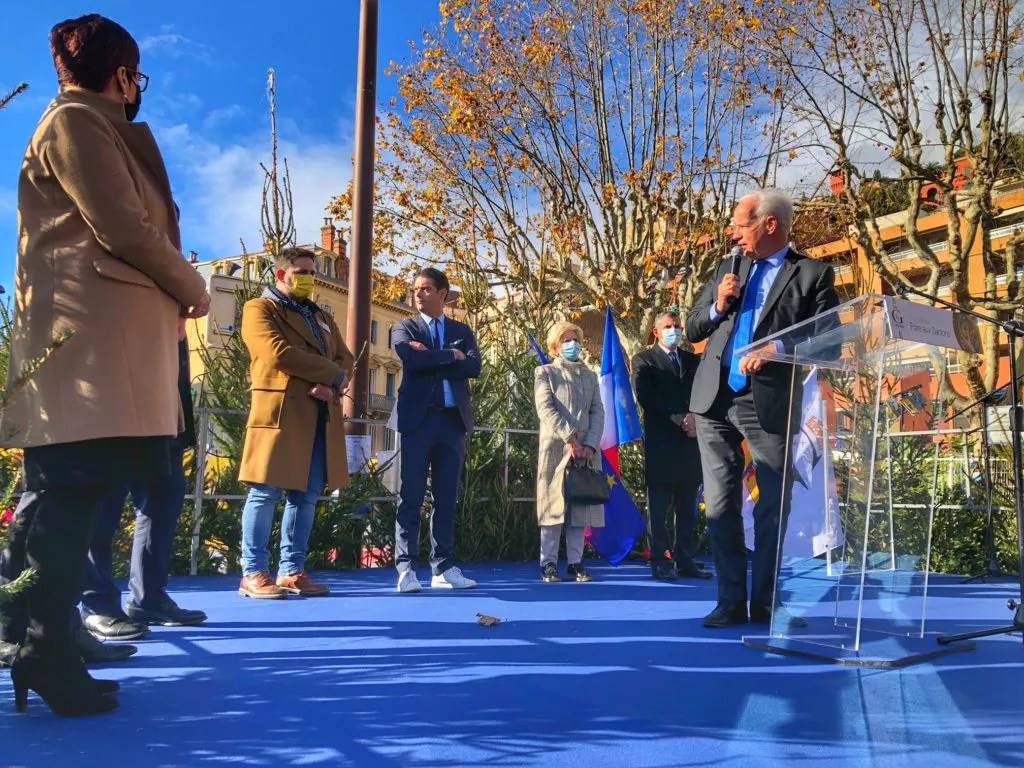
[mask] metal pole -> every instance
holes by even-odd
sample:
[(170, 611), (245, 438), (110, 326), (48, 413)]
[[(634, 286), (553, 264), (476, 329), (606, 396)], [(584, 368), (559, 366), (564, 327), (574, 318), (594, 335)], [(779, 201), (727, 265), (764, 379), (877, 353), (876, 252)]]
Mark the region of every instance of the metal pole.
[(509, 434), (507, 430), (503, 429), (503, 488), (507, 491), (509, 479)]
[[(833, 511), (831, 503), (832, 487), (830, 480), (835, 478), (832, 469), (832, 459), (827, 414), (824, 400), (820, 395), (820, 383), (819, 385), (819, 408), (818, 415), (820, 420), (822, 432), (822, 468), (824, 479), (823, 485), (824, 493), (823, 508), (825, 512), (824, 528), (827, 542), (833, 541), (834, 530), (832, 524), (832, 515)], [(833, 574), (832, 546), (826, 545), (826, 575), (830, 578)], [(834, 512), (838, 516), (838, 508)]]
[[(885, 426), (886, 433), (887, 473), (888, 519), (890, 545), (890, 571), (896, 571), (895, 523), (893, 507), (893, 484), (892, 480), (893, 464), (893, 460), (892, 439), (890, 429), (889, 420), (885, 419)], [(899, 416), (900, 422), (903, 418)], [(899, 365), (899, 359), (896, 364)]]
[(204, 487), (205, 481), (206, 452), (209, 429), (209, 415), (205, 409), (200, 408), (195, 453), (195, 471), (193, 501), (193, 526), (190, 551), (190, 575), (195, 576), (198, 571), (198, 557), (200, 546)]
[(992, 501), (993, 493), (991, 475), (991, 449), (989, 438), (988, 406), (982, 403), (982, 446), (984, 462), (984, 470), (986, 505), (986, 518), (984, 546), (986, 559), (986, 573), (992, 575), (1000, 573), (997, 559), (994, 535), (993, 503)]
[[(1024, 458), (1022, 458), (1022, 425), (1016, 350), (1016, 332), (1008, 331), (1008, 348), (1011, 373), (1011, 409), (1012, 413), (1011, 428), (1014, 496), (1017, 527), (1018, 551), (1018, 570), (1020, 593), (1024, 597), (1024, 487)], [(1024, 641), (1024, 633), (1021, 640)]]
[(972, 491), (970, 481), (970, 455), (968, 447), (968, 442), (965, 438), (962, 445), (962, 450), (964, 466), (963, 477), (963, 482), (965, 494), (965, 498), (969, 501), (973, 501)]
[[(864, 533), (861, 557), (861, 566), (854, 641), (852, 651), (860, 652), (862, 630), (864, 595), (865, 590), (871, 527), (874, 499), (875, 465), (877, 458), (879, 417), (884, 418), (883, 410), (885, 406), (881, 397), (886, 367), (886, 354), (883, 348), (879, 366), (874, 403), (874, 416), (871, 433), (871, 444), (869, 458), (867, 484), (866, 488)], [(891, 330), (887, 328), (886, 340), (892, 337)]]
[(929, 506), (926, 550), (925, 557), (924, 580), (922, 600), (921, 621), (918, 637), (924, 637), (927, 617), (927, 601), (930, 571), (930, 560), (935, 511), (938, 497), (938, 490), (937, 486), (938, 480), (939, 445), (936, 441), (934, 445), (931, 497), (931, 502)]
[[(363, 417), (366, 412), (369, 377), (369, 337), (372, 283), (372, 256), (375, 122), (377, 56), (378, 0), (361, 0), (357, 77), (354, 180), (353, 185), (352, 246), (348, 279), (349, 299), (346, 330), (346, 343), (358, 360), (349, 396), (344, 401), (344, 414), (349, 419)], [(364, 435), (366, 430), (364, 425), (346, 422), (347, 434)]]

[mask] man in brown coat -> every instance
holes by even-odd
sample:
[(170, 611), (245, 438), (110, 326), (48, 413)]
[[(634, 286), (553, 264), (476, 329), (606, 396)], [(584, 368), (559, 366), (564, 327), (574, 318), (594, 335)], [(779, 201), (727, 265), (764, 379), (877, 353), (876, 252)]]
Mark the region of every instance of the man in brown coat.
[[(242, 577), (238, 593), (253, 598), (283, 598), (289, 593), (312, 596), (328, 594), (328, 586), (312, 581), (303, 568), (317, 501), (326, 485), (331, 490), (342, 488), (348, 481), (343, 422), (339, 400), (352, 368), (353, 360), (333, 319), (311, 300), (315, 267), (314, 254), (305, 248), (285, 248), (275, 265), (276, 285), (243, 306), (242, 337), (251, 355), (251, 403), (239, 479), (251, 485), (242, 516)], [(283, 491), (288, 491), (281, 529), (279, 573), (276, 582), (270, 577), (268, 545), (275, 506)]]

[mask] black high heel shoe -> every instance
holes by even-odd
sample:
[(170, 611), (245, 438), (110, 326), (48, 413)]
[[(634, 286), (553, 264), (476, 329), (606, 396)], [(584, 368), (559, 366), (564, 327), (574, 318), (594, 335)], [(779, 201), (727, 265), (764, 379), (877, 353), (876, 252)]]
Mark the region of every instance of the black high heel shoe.
[(29, 690), (35, 691), (57, 716), (84, 716), (104, 713), (117, 709), (118, 701), (105, 692), (101, 692), (99, 684), (113, 681), (87, 681), (73, 670), (64, 670), (60, 664), (48, 663), (39, 657), (20, 655), (11, 667), (11, 677), (14, 689), (15, 711), (24, 712), (27, 707), (27, 695)]
[(120, 690), (120, 684), (114, 680), (93, 678), (89, 675), (87, 678), (89, 684), (99, 693), (103, 695), (108, 695), (116, 693)]

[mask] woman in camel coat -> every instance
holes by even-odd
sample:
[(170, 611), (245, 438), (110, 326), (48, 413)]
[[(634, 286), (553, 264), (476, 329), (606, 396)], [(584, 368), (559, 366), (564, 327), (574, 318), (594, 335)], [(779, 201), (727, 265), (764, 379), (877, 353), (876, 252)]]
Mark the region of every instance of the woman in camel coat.
[(597, 375), (580, 360), (583, 337), (582, 330), (571, 322), (555, 323), (547, 335), (547, 344), (554, 361), (550, 364), (537, 367), (535, 373), (535, 402), (540, 424), (536, 499), (540, 536), (541, 578), (547, 582), (560, 581), (556, 564), (563, 527), (565, 531), (569, 578), (579, 581), (592, 580), (581, 564), (585, 526), (604, 526), (604, 506), (569, 507), (564, 500), (563, 485), (566, 469), (571, 459), (585, 459), (592, 467), (600, 469), (599, 444), (603, 430), (604, 416)]
[(205, 315), (210, 301), (203, 278), (182, 257), (174, 202), (162, 158), (148, 126), (132, 122), (148, 79), (139, 69), (139, 48), (129, 33), (111, 20), (94, 14), (56, 24), (49, 39), (61, 90), (36, 127), (23, 160), (18, 189), (18, 249), (7, 405), (0, 427), (0, 445), (24, 448), (25, 486), (34, 495), (9, 544), (11, 560), (36, 569), (36, 581), (26, 592), (29, 626), (11, 670), (17, 708), (25, 707), (27, 689), (35, 690), (57, 714), (90, 714), (114, 709), (116, 683), (91, 679), (81, 662), (69, 616), (81, 592), (90, 527), (103, 498), (128, 481), (168, 470), (170, 437), (178, 434), (182, 416), (178, 388), (178, 341), (184, 317)]

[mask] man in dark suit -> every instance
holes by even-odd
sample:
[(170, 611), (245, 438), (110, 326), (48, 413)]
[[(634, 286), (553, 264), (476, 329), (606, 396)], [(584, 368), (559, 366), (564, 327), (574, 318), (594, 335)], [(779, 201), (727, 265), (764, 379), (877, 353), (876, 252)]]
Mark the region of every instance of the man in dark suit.
[[(785, 507), (783, 481), (787, 426), (792, 417), (797, 378), (789, 365), (769, 362), (756, 355), (736, 356), (734, 350), (837, 306), (833, 268), (794, 251), (788, 242), (793, 218), (792, 201), (776, 190), (762, 190), (742, 198), (733, 210), (733, 240), (743, 250), (738, 276), (731, 273), (729, 260), (721, 263), (686, 319), (686, 334), (691, 342), (707, 341), (691, 392), (690, 409), (695, 415), (703, 470), (706, 510), (718, 582), (718, 606), (704, 619), (704, 626), (718, 627), (747, 622), (746, 554), (741, 516), (743, 459), (741, 443), (745, 438), (755, 467), (759, 496), (754, 508), (755, 535), (750, 594), (750, 621), (768, 624), (777, 601), (774, 592), (780, 531), (784, 530)], [(803, 620), (787, 616), (794, 624)]]
[(478, 376), (482, 367), (475, 338), (469, 326), (443, 315), (450, 284), (444, 272), (428, 267), (416, 274), (413, 289), (418, 316), (402, 321), (393, 330), (392, 339), (404, 369), (397, 402), (398, 430), (401, 436), (401, 476), (400, 501), (396, 518), (395, 553), (399, 593), (416, 593), (422, 589), (415, 572), (419, 541), (420, 512), (425, 494), (428, 469), (431, 477), (433, 512), (430, 519), (432, 587), (455, 589), (473, 588), (477, 582), (464, 576), (453, 558), (454, 520), (457, 492), (466, 449), (466, 437), (473, 427), (468, 380)]
[[(643, 410), (645, 467), (648, 501), (649, 531), (652, 577), (661, 580), (674, 580), (680, 577), (711, 578), (692, 558), (696, 548), (694, 529), (697, 493), (701, 480), (700, 458), (697, 445), (695, 421), (689, 406), (691, 388), (699, 357), (678, 347), (682, 334), (680, 316), (674, 312), (664, 312), (656, 317), (654, 331), (656, 343), (635, 355), (632, 362), (637, 399)], [(668, 519), (674, 519), (674, 543), (670, 546), (667, 525)], [(671, 548), (672, 560), (666, 560), (665, 553)]]
[[(186, 491), (186, 481), (183, 462), (185, 450), (196, 443), (187, 340), (179, 340), (179, 365), (178, 388), (183, 414), (183, 430), (170, 443), (170, 471), (142, 481), (134, 480), (105, 497), (93, 528), (86, 571), (86, 586), (82, 598), (82, 620), (91, 633), (104, 639), (129, 640), (144, 637), (147, 624), (186, 626), (200, 624), (207, 619), (205, 612), (179, 607), (166, 591), (174, 538)], [(114, 581), (113, 566), (113, 541), (119, 528), (126, 499), (130, 493), (136, 513), (129, 579), (131, 597), (126, 608), (122, 609), (120, 589)]]

